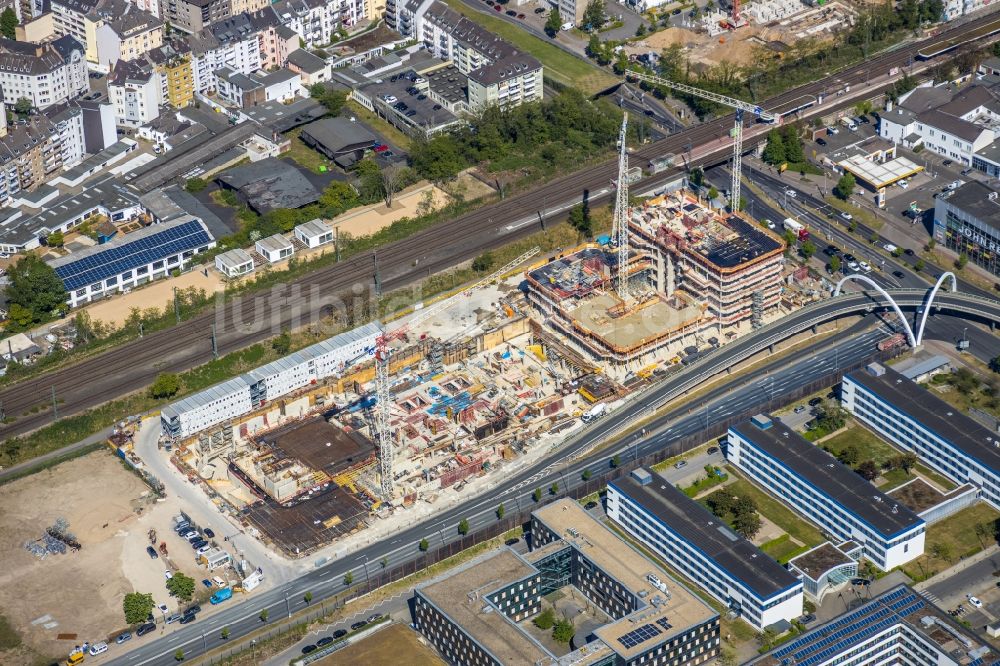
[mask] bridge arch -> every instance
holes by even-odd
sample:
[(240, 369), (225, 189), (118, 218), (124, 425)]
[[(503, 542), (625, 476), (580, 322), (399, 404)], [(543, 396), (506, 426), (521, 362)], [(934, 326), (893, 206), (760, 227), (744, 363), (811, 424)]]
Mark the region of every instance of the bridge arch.
[(843, 277), (837, 284), (833, 294), (835, 297), (840, 295), (841, 288), (847, 281), (851, 280), (863, 282), (875, 289), (881, 296), (887, 300), (894, 310), (899, 318), (903, 326), (907, 336), (908, 341), (911, 347), (916, 347), (918, 343), (912, 329), (903, 312), (893, 298), (878, 284), (870, 278), (865, 275), (856, 273)]
[(924, 306), (917, 329), (916, 340), (917, 345), (921, 345), (927, 318), (933, 304), (934, 299), (939, 289), (946, 279), (951, 279), (951, 291), (955, 292), (958, 290), (956, 277), (951, 271), (942, 273), (930, 291)]

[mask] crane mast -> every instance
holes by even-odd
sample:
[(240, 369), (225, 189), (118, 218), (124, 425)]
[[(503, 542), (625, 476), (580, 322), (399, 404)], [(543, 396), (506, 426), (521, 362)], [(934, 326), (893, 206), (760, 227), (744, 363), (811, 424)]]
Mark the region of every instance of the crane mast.
[(613, 214), (613, 240), (617, 248), (616, 272), (617, 276), (617, 294), (624, 304), (628, 297), (627, 280), (628, 280), (627, 265), (629, 254), (628, 219), (629, 215), (628, 194), (628, 156), (626, 144), (626, 139), (628, 116), (627, 111), (623, 116), (619, 138), (619, 156), (618, 175), (615, 206)]
[(626, 76), (688, 94), (712, 101), (735, 109), (735, 120), (731, 135), (733, 142), (732, 175), (730, 194), (730, 208), (735, 211), (739, 209), (741, 197), (741, 182), (740, 177), (741, 171), (743, 140), (743, 118), (745, 113), (749, 112), (766, 121), (774, 121), (779, 119), (778, 115), (764, 110), (760, 106), (713, 92), (702, 90), (696, 87), (671, 81), (662, 77), (637, 71), (628, 70)]
[(540, 248), (535, 247), (462, 291), (432, 305), (421, 309), (405, 323), (391, 330), (384, 331), (376, 338), (375, 365), (375, 388), (377, 401), (375, 413), (376, 436), (380, 462), (379, 469), (381, 497), (383, 502), (390, 503), (394, 495), (393, 463), (394, 453), (392, 432), (389, 427), (391, 394), (390, 375), (390, 356), (389, 343), (404, 336), (411, 329), (455, 305), (461, 297), (495, 281), (538, 253)]

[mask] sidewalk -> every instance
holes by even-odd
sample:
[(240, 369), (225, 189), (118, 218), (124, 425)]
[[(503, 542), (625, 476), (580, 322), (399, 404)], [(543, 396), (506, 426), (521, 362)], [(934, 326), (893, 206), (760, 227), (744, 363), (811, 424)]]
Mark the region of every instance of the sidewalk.
[(974, 555), (963, 560), (949, 568), (924, 581), (918, 583), (912, 586), (917, 591), (922, 591), (930, 586), (948, 579), (960, 572), (965, 570), (974, 565), (1000, 552), (1000, 546), (995, 544)]

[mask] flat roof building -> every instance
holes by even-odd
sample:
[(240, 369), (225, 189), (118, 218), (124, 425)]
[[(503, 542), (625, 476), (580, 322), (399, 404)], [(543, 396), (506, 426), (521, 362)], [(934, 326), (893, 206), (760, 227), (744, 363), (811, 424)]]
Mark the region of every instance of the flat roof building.
[(995, 663), (1000, 654), (925, 600), (906, 585), (899, 585), (866, 603), (748, 662), (745, 666), (817, 666), (895, 663), (943, 666), (978, 666)]
[(852, 542), (847, 542), (838, 547), (828, 542), (825, 542), (788, 561), (788, 566), (803, 582), (804, 592), (819, 602), (827, 592), (838, 588), (857, 575), (858, 558), (861, 550)]
[(641, 469), (628, 476), (608, 484), (607, 507), (608, 516), (674, 568), (732, 609), (747, 622), (759, 630), (784, 620), (789, 622), (803, 614), (803, 584), (795, 576), (748, 541), (734, 533), (724, 522), (655, 473)]
[(1000, 275), (1000, 201), (996, 190), (973, 179), (949, 193), (939, 195), (935, 201), (933, 234), (937, 242), (958, 253), (963, 253), (973, 262), (996, 275)]
[(766, 415), (760, 415), (729, 429), (725, 451), (726, 458), (764, 488), (837, 539), (856, 542), (862, 546), (865, 557), (886, 571), (919, 557), (924, 549), (925, 522), (907, 507), (892, 500), (855, 472), (781, 422)]
[(215, 247), (215, 240), (200, 220), (188, 218), (151, 226), (115, 238), (107, 242), (48, 261), (63, 282), (68, 295), (68, 303), (74, 307), (168, 275), (171, 271), (183, 268), (194, 255)]
[(259, 240), (255, 242), (255, 249), (260, 254), (270, 263), (275, 263), (286, 259), (292, 256), (294, 252), (293, 243), (282, 234), (275, 234)]
[(304, 126), (300, 136), (307, 145), (314, 148), (343, 168), (349, 168), (362, 159), (366, 150), (373, 148), (378, 141), (376, 136), (363, 126), (346, 118), (332, 117), (319, 120)]
[(299, 225), (294, 228), (294, 235), (299, 240), (309, 249), (333, 242), (334, 238), (333, 232), (327, 223), (319, 219), (314, 219)]
[(873, 364), (867, 368), (844, 375), (841, 393), (842, 405), (858, 420), (890, 442), (919, 456), (922, 461), (959, 484), (971, 484), (980, 490), (982, 499), (1000, 510), (1000, 436), (889, 367)]
[(252, 257), (246, 251), (241, 248), (235, 248), (215, 256), (215, 266), (226, 278), (235, 278), (252, 273), (254, 269), (254, 262)]
[(281, 208), (299, 208), (318, 201), (319, 193), (310, 182), (297, 168), (285, 161), (272, 157), (232, 169), (217, 176), (216, 180), (225, 188), (235, 191), (238, 197), (260, 215)]
[[(619, 539), (572, 500), (563, 499), (532, 513), (532, 552), (522, 557), (509, 548), (485, 555), (415, 590), (415, 625), (452, 664), (568, 664), (606, 665), (647, 664), (697, 664), (709, 661), (719, 654), (719, 615), (650, 560)], [(566, 655), (556, 656), (520, 626), (542, 610), (542, 597), (571, 584), (611, 620), (594, 630), (590, 642), (577, 641), (578, 648)]]

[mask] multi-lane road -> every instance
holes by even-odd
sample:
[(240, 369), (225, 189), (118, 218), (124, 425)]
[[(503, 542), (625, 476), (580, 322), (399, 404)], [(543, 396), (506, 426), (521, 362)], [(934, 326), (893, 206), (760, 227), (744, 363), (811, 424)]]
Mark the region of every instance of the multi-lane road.
[[(15, 384), (0, 391), (0, 403), (13, 421), (0, 425), (0, 439), (32, 431), (54, 420), (50, 405), (54, 391), (62, 415), (72, 414), (147, 386), (159, 372), (185, 370), (212, 359), (211, 330), (215, 323), (218, 352), (224, 354), (271, 337), (287, 327), (318, 321), (321, 315), (337, 308), (335, 296), (352, 294), (352, 288), (367, 294), (375, 278), (376, 257), (370, 252), (318, 270), (297, 281), (263, 294), (222, 305), (214, 312), (205, 312), (169, 329), (83, 359), (74, 364)], [(593, 203), (605, 199), (611, 191), (610, 185), (617, 164), (610, 160), (550, 182), (528, 192), (482, 208), (378, 250), (377, 264), (383, 291), (403, 286), (536, 230), (543, 218), (561, 219), (568, 208), (585, 196)], [(827, 113), (858, 98), (872, 95), (889, 84), (888, 71), (913, 65), (918, 50), (985, 28), (1000, 27), (1000, 21), (989, 14), (957, 27), (946, 29), (933, 38), (899, 48), (762, 102), (763, 108), (777, 108), (804, 95), (826, 95), (825, 104), (806, 113)], [(669, 153), (684, 156), (696, 155), (701, 164), (725, 159), (729, 149), (728, 133), (733, 117), (728, 116), (694, 126), (636, 150), (631, 157), (638, 166)], [(652, 188), (677, 176), (677, 168), (645, 180), (639, 188)], [(763, 136), (750, 130), (745, 144), (748, 149)], [(850, 93), (838, 96), (850, 85)]]

